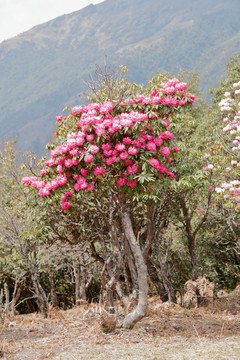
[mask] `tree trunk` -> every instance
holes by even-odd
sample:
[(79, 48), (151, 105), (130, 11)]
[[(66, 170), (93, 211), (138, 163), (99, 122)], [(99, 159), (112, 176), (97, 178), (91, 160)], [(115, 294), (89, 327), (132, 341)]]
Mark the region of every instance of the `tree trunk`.
[(195, 280), (198, 278), (199, 274), (197, 268), (197, 260), (195, 248), (195, 240), (194, 236), (188, 235), (188, 244), (191, 261), (192, 271), (192, 279)]
[(10, 299), (9, 288), (7, 283), (4, 283), (4, 287), (5, 303), (5, 310), (4, 308), (5, 314), (9, 315), (7, 314), (9, 314), (10, 304)]
[(138, 291), (138, 278), (135, 261), (134, 256), (132, 252), (127, 239), (125, 239), (125, 254), (126, 258), (125, 265), (127, 279), (126, 280), (129, 292), (135, 293)]
[(147, 267), (149, 276), (157, 291), (159, 295), (162, 302), (164, 302), (168, 301), (168, 296), (166, 291), (158, 276), (158, 275), (157, 271), (155, 267), (152, 263), (150, 258), (148, 256), (147, 261)]
[(48, 307), (49, 307), (47, 298), (45, 292), (42, 287), (39, 281), (37, 271), (36, 273), (35, 271), (30, 274), (31, 276), (32, 282), (35, 292), (37, 296), (37, 304), (39, 309), (41, 313), (45, 318), (47, 317), (47, 313)]
[[(76, 305), (79, 305), (80, 304), (82, 300), (86, 301), (86, 287), (85, 289), (86, 282), (86, 278), (83, 267), (80, 263), (79, 260), (75, 260), (73, 261), (73, 265), (75, 284), (75, 301)], [(83, 275), (82, 273), (83, 270)]]
[(133, 328), (136, 323), (144, 317), (146, 313), (147, 303), (148, 290), (147, 275), (147, 269), (141, 250), (140, 246), (138, 242), (134, 233), (130, 215), (125, 202), (123, 200), (122, 205), (121, 213), (123, 228), (124, 232), (129, 245), (133, 254), (137, 271), (138, 289), (138, 304), (136, 308), (124, 318), (124, 327), (128, 329)]
[(13, 317), (15, 313), (16, 310), (15, 310), (17, 302), (18, 302), (21, 296), (21, 294), (26, 285), (26, 277), (23, 277), (23, 278), (20, 283), (20, 285), (21, 286), (17, 287), (18, 283), (18, 280), (16, 280), (13, 294), (11, 304), (11, 316)]
[[(201, 226), (199, 226), (203, 223), (203, 219), (201, 222), (195, 230), (194, 232), (192, 229), (191, 218), (189, 214), (189, 210), (188, 209), (184, 198), (180, 198), (180, 203), (183, 213), (185, 221), (185, 226), (188, 242), (188, 247), (191, 261), (192, 271), (192, 279), (194, 280), (198, 277), (197, 264), (197, 260), (195, 246), (195, 238), (197, 233)], [(204, 218), (207, 215), (205, 214)]]
[(53, 274), (51, 268), (49, 268), (48, 275), (49, 273), (50, 289), (52, 305), (53, 307), (57, 307), (58, 305), (58, 300), (56, 291), (55, 286)]
[(176, 303), (176, 300), (175, 291), (172, 284), (172, 278), (171, 274), (167, 260), (165, 261), (163, 261), (159, 250), (158, 251), (158, 255), (157, 255), (160, 268), (160, 272), (163, 282), (164, 287), (168, 296), (168, 300), (172, 302)]

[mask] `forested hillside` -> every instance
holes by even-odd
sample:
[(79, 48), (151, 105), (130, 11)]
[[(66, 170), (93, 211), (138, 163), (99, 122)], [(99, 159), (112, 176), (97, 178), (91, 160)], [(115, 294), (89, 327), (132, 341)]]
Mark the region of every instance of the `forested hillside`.
[(145, 0), (106, 0), (95, 6), (91, 5), (82, 10), (58, 18), (36, 27), (18, 36), (0, 44), (0, 132), (1, 136), (16, 135), (19, 139), (19, 147), (24, 150), (34, 150), (41, 154), (45, 144), (52, 137), (55, 114), (59, 114), (66, 105), (73, 105), (84, 101), (83, 97), (79, 98), (78, 95), (84, 87), (84, 83), (96, 63), (102, 65), (106, 55), (110, 65), (126, 64), (130, 69), (129, 80), (137, 82), (144, 82), (157, 71), (170, 72), (176, 75), (183, 69), (198, 72), (201, 80), (200, 87), (204, 90), (216, 86), (218, 80), (224, 77), (224, 65), (231, 55), (238, 53), (240, 42), (238, 13), (240, 9), (239, 0), (223, 1), (205, 0), (200, 2), (196, 0), (165, 1)]

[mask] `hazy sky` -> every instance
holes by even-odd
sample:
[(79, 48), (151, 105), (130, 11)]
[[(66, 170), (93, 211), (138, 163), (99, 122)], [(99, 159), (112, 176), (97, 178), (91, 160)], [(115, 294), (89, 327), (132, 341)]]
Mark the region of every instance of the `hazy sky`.
[(101, 2), (104, 0), (0, 0), (0, 42), (1, 42), (28, 30), (34, 26), (45, 22), (61, 15), (70, 13), (85, 7), (91, 3), (96, 4)]

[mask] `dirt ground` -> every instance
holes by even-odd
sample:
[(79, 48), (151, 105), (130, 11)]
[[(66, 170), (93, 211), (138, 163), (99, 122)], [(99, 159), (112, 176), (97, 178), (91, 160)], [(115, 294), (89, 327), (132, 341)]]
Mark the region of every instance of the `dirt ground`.
[[(240, 301), (235, 301), (231, 304), (227, 301), (194, 309), (185, 309), (176, 304), (168, 303), (162, 304), (158, 298), (150, 298), (147, 316), (138, 323), (133, 330), (126, 330), (121, 327), (123, 317), (120, 313), (117, 328), (113, 333), (107, 334), (103, 333), (100, 324), (100, 310), (98, 305), (82, 305), (66, 311), (60, 310), (51, 310), (47, 319), (43, 319), (39, 314), (19, 315), (11, 319), (7, 319), (4, 324), (0, 325), (0, 359), (19, 360), (27, 359), (36, 360), (44, 359), (55, 360), (78, 360), (82, 359), (123, 360), (131, 359), (142, 360), (180, 360), (205, 359), (210, 360), (215, 359), (219, 360), (224, 359), (240, 359)], [(117, 312), (124, 313), (120, 307)]]

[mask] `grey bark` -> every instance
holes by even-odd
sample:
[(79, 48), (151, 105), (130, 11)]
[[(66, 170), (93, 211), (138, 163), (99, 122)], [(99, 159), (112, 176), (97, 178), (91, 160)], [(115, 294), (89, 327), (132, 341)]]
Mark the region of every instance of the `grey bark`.
[(147, 266), (148, 272), (150, 279), (154, 285), (159, 295), (161, 300), (164, 302), (168, 301), (168, 296), (164, 286), (159, 278), (157, 271), (155, 267), (152, 263), (150, 257), (148, 257), (147, 260)]
[(84, 266), (81, 264), (82, 258), (79, 262), (79, 259), (73, 261), (73, 266), (75, 285), (75, 301), (76, 305), (79, 305), (80, 304), (82, 300), (86, 301), (86, 276)]
[(40, 283), (38, 278), (38, 274), (36, 272), (32, 272), (31, 275), (33, 285), (35, 292), (37, 296), (37, 304), (41, 313), (45, 318), (47, 317), (47, 313), (48, 307), (49, 307), (47, 298), (45, 292), (42, 287)]
[(127, 207), (125, 202), (123, 200), (122, 205), (121, 213), (123, 228), (124, 232), (129, 245), (133, 254), (136, 266), (137, 271), (138, 289), (138, 303), (136, 308), (130, 313), (125, 317), (123, 326), (128, 329), (133, 328), (136, 323), (144, 317), (146, 313), (147, 303), (148, 288), (147, 277), (147, 269), (141, 250), (140, 246), (138, 242), (134, 233), (129, 211)]

